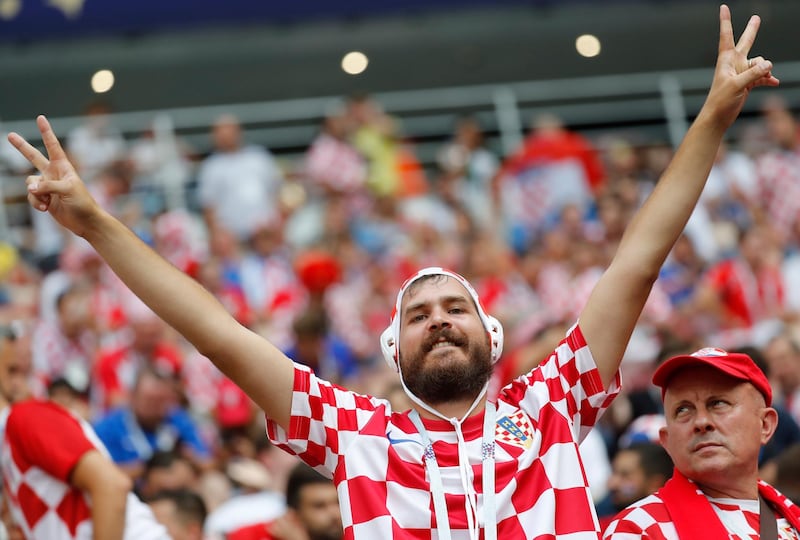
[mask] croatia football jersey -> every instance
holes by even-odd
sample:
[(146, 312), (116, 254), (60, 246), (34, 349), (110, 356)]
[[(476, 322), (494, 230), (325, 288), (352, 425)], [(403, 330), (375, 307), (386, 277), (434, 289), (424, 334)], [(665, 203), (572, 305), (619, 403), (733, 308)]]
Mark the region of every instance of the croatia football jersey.
[[(106, 451), (88, 423), (74, 416), (65, 409), (51, 402), (29, 400), (3, 409), (0, 419), (3, 434), (0, 455), (4, 493), (13, 518), (27, 540), (92, 540), (91, 501), (87, 495), (69, 484), (69, 477), (76, 464), (85, 453), (96, 449), (107, 456)], [(170, 540), (167, 532), (155, 519), (150, 509), (130, 493), (126, 505), (125, 526), (124, 540)]]
[[(599, 372), (577, 324), (542, 365), (503, 388), (497, 399), (495, 427), (495, 504), (497, 516), (497, 537), (506, 540), (541, 538), (596, 539), (600, 533), (587, 481), (577, 446), (619, 390), (618, 379), (605, 391)], [(288, 432), (269, 420), (266, 428), (271, 440), (334, 479), (338, 491), (346, 539), (437, 539), (430, 484), (425, 465), (423, 440), (407, 412), (393, 412), (386, 400), (359, 395), (321, 380), (303, 366), (295, 365), (294, 393)], [(423, 419), (440, 468), (453, 540), (469, 539), (464, 491), (459, 469), (456, 433), (448, 421)], [(479, 525), (483, 528), (482, 436), (483, 412), (465, 419), (462, 428), (478, 498)]]
[[(679, 540), (679, 536), (664, 502), (658, 495), (654, 494), (640, 500), (619, 513), (608, 526), (603, 535), (603, 539), (624, 540), (632, 540), (644, 538), (655, 540)], [(758, 540), (760, 525), (759, 502), (755, 500), (716, 499), (708, 498), (712, 508), (729, 534), (728, 538), (735, 540)], [(778, 540), (799, 540), (798, 531), (782, 516), (776, 516)]]

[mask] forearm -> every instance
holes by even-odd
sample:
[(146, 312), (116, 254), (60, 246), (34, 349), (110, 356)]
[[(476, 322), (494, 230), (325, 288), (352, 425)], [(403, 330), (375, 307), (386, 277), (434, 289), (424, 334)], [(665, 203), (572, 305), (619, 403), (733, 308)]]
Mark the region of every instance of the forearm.
[(132, 487), (132, 481), (108, 459), (95, 449), (84, 454), (79, 460), (71, 474), (70, 482), (73, 486), (87, 494), (90, 500), (94, 540), (123, 540), (126, 518), (127, 497)]
[(124, 536), (128, 490), (113, 489), (109, 488), (92, 495), (92, 512), (93, 540), (122, 540)]
[(219, 332), (220, 324), (233, 324), (223, 306), (207, 291), (195, 281), (184, 274), (156, 253), (123, 224), (105, 212), (99, 211), (84, 232), (85, 238), (127, 286), (165, 321), (185, 337), (202, 353), (208, 356), (213, 355), (215, 345), (213, 337)]
[(141, 241), (128, 228), (105, 212), (98, 210), (92, 217), (83, 232), (84, 236), (128, 287), (155, 312), (193, 344), (199, 352), (211, 360), (261, 407), (267, 415), (281, 425), (286, 425), (289, 417), (294, 372), (291, 362), (277, 349), (266, 340), (241, 326), (210, 293), (195, 281), (174, 267)]
[(699, 198), (714, 162), (715, 156), (727, 126), (713, 120), (710, 115), (702, 111), (691, 126), (668, 167), (659, 180), (653, 192), (628, 226), (619, 247), (615, 262), (637, 270), (644, 279), (654, 280), (669, 251), (683, 230)]

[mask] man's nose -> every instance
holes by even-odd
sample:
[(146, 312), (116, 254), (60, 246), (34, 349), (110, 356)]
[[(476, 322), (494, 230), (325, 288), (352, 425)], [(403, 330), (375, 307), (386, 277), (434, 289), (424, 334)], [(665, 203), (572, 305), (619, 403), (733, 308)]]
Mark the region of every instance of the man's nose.
[(442, 309), (434, 309), (431, 313), (429, 319), (429, 327), (432, 329), (436, 329), (445, 327), (449, 327), (451, 324), (449, 317), (446, 311)]
[(710, 416), (706, 410), (700, 409), (697, 413), (694, 420), (694, 431), (699, 433), (700, 432), (705, 432), (710, 431), (714, 429), (713, 423)]

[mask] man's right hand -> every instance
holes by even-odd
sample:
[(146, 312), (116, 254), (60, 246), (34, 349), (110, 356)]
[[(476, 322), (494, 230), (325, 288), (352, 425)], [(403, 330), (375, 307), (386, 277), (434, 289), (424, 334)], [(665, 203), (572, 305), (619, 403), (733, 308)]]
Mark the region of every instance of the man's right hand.
[(26, 180), (28, 193), (27, 198), (32, 207), (42, 212), (47, 211), (62, 225), (78, 235), (84, 236), (94, 218), (102, 213), (100, 207), (92, 197), (71, 163), (47, 120), (44, 116), (39, 116), (36, 121), (48, 156), (44, 155), (17, 133), (11, 133), (8, 137), (9, 141), (41, 174), (29, 176)]

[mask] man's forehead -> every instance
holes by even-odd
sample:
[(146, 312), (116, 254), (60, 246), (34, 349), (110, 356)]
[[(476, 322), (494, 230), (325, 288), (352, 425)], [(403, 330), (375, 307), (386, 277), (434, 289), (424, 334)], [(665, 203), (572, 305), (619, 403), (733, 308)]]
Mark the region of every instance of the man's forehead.
[(466, 300), (471, 300), (471, 296), (465, 287), (457, 280), (446, 275), (435, 275), (429, 278), (422, 278), (412, 283), (406, 290), (403, 295), (401, 305), (401, 310), (405, 310), (416, 305), (420, 302), (424, 302), (442, 297), (462, 298)]

